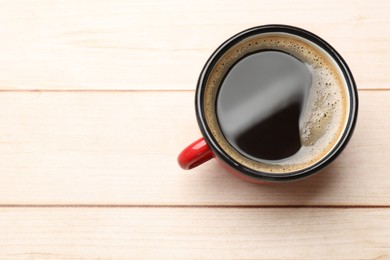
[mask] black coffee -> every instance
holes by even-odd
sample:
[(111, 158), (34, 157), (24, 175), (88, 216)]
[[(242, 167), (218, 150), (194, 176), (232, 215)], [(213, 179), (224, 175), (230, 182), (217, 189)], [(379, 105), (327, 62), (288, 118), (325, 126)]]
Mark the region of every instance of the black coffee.
[(203, 113), (208, 127), (219, 147), (236, 162), (255, 171), (278, 173), (292, 172), (307, 168), (322, 159), (335, 145), (343, 132), (348, 112), (347, 86), (338, 65), (318, 46), (300, 37), (285, 33), (267, 33), (247, 38), (230, 47), (215, 63), (208, 76), (204, 91)]
[(299, 122), (302, 115), (308, 94), (312, 84), (312, 75), (308, 67), (298, 59), (286, 53), (275, 50), (263, 50), (259, 52), (248, 54), (233, 65), (223, 80), (217, 98), (217, 116), (220, 127), (225, 137), (232, 146), (244, 155), (255, 159), (270, 160), (279, 160), (287, 158), (298, 152), (302, 146), (299, 129)]

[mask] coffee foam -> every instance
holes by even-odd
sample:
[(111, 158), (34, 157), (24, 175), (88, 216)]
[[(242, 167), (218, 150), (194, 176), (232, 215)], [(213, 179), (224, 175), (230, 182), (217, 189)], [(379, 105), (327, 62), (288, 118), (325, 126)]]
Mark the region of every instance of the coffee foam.
[[(298, 36), (285, 33), (267, 33), (247, 38), (233, 46), (220, 57), (213, 68), (205, 84), (204, 99), (204, 114), (207, 125), (221, 149), (237, 162), (253, 170), (277, 174), (299, 171), (312, 165), (321, 160), (337, 143), (345, 127), (348, 112), (347, 86), (342, 73), (333, 59), (323, 50), (318, 46)], [(244, 56), (263, 50), (278, 50), (291, 54), (306, 64), (312, 73), (313, 79), (309, 95), (299, 122), (302, 147), (297, 153), (286, 159), (276, 161), (256, 160), (246, 157), (233, 148), (224, 136), (219, 126), (216, 114), (216, 100), (219, 88), (225, 75), (233, 64)]]

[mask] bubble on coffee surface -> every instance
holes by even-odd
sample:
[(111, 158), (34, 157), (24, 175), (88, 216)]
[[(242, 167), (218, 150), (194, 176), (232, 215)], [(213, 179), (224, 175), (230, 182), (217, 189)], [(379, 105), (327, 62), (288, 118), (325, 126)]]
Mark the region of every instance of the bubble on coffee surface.
[[(333, 148), (341, 134), (345, 124), (347, 103), (346, 96), (346, 84), (340, 71), (331, 59), (322, 49), (297, 36), (279, 33), (280, 34), (267, 34), (255, 36), (248, 38), (232, 47), (219, 58), (210, 74), (205, 87), (204, 102), (204, 111), (206, 122), (218, 144), (227, 154), (240, 164), (252, 169), (276, 174), (297, 171), (312, 165), (320, 160)], [(306, 64), (312, 73), (312, 85), (302, 114), (299, 120), (299, 130), (302, 147), (296, 154), (284, 160), (272, 162), (251, 159), (238, 152), (226, 139), (218, 124), (215, 106), (219, 88), (224, 77), (235, 62), (245, 56), (263, 50), (278, 50), (289, 54)]]

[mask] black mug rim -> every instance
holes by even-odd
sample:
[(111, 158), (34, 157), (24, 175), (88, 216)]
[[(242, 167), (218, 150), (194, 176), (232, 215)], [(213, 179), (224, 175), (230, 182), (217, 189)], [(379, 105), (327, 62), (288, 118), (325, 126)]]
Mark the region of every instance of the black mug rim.
[[(347, 144), (351, 137), (355, 127), (357, 119), (358, 105), (358, 97), (356, 84), (349, 68), (344, 60), (338, 52), (328, 43), (318, 36), (306, 30), (293, 26), (278, 24), (270, 24), (261, 26), (253, 27), (243, 31), (231, 37), (219, 46), (208, 59), (202, 70), (198, 80), (195, 97), (195, 103), (196, 115), (199, 127), (205, 140), (216, 156), (225, 162), (229, 166), (235, 170), (255, 180), (262, 180), (278, 182), (298, 179), (312, 175), (328, 165), (340, 154)], [(217, 60), (232, 46), (238, 42), (248, 37), (259, 34), (267, 33), (269, 32), (278, 32), (296, 35), (304, 38), (318, 45), (332, 57), (335, 61), (344, 75), (347, 85), (350, 102), (350, 106), (348, 118), (345, 129), (337, 144), (325, 157), (313, 165), (298, 171), (276, 174), (258, 171), (256, 171), (238, 163), (227, 154), (219, 145), (211, 133), (204, 118), (203, 103), (204, 89), (209, 75)]]

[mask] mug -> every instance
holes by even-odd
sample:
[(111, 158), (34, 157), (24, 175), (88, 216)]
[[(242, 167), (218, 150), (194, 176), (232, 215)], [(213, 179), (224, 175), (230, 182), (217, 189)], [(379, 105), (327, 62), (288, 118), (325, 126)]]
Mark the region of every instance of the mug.
[[(203, 137), (191, 144), (180, 153), (178, 157), (179, 166), (187, 170), (192, 169), (214, 158), (218, 160), (224, 168), (243, 179), (254, 183), (275, 182), (282, 182), (300, 179), (314, 174), (330, 164), (341, 152), (346, 146), (352, 135), (356, 123), (358, 110), (358, 97), (356, 85), (351, 72), (346, 63), (333, 47), (316, 35), (303, 29), (286, 25), (265, 25), (248, 29), (235, 35), (220, 45), (207, 61), (200, 75), (197, 85), (195, 96), (195, 105), (197, 121)], [(267, 46), (262, 49), (274, 49), (266, 42), (268, 35), (280, 35), (281, 39), (292, 37), (308, 44), (328, 58), (337, 69), (345, 87), (344, 93), (346, 98), (345, 105), (345, 117), (342, 129), (332, 146), (312, 163), (288, 170), (272, 171), (275, 167), (279, 167), (278, 163), (273, 164), (267, 169), (267, 164), (252, 158), (248, 158), (233, 145), (224, 139), (224, 133), (218, 127), (219, 120), (216, 112), (206, 117), (207, 109), (216, 107), (219, 93), (223, 78), (215, 90), (217, 97), (210, 98), (209, 88), (211, 74), (220, 69), (221, 59), (241, 44), (246, 43), (242, 50), (237, 49), (237, 53), (246, 48), (253, 48), (255, 44), (260, 45), (258, 41), (247, 44), (252, 39), (265, 39), (261, 44)], [(230, 64), (226, 71), (230, 70), (237, 62)], [(212, 128), (209, 121), (217, 122)], [(316, 69), (321, 70), (321, 63), (319, 63)], [(245, 57), (253, 53), (249, 50)], [(289, 166), (289, 157), (285, 161)], [(327, 91), (325, 85), (321, 90)], [(262, 168), (256, 164), (266, 165)], [(311, 52), (305, 49), (306, 54)], [(293, 49), (291, 43), (289, 48)], [(217, 132), (221, 132), (218, 137)]]

